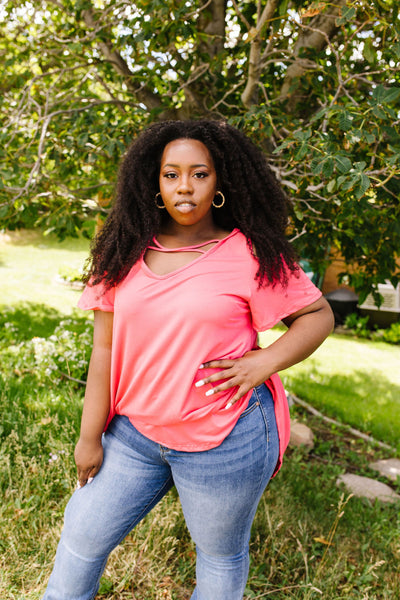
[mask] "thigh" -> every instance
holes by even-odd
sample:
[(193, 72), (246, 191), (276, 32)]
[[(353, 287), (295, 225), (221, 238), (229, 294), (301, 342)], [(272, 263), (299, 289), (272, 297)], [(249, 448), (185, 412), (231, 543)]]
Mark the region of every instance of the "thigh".
[(104, 457), (102, 467), (92, 482), (75, 492), (66, 508), (63, 541), (71, 550), (78, 549), (81, 556), (91, 557), (107, 555), (127, 534), (155, 505), (173, 485), (169, 466), (160, 459), (157, 445), (152, 443), (137, 432), (125, 417), (116, 417), (103, 437)]
[(267, 387), (263, 385), (255, 389), (248, 407), (239, 420), (233, 430), (220, 446), (209, 451), (190, 453), (177, 453), (170, 461), (175, 484), (178, 491), (187, 524), (194, 541), (203, 551), (211, 554), (230, 555), (240, 552), (248, 543), (252, 521), (260, 498), (276, 466), (279, 450), (279, 444), (272, 397)]

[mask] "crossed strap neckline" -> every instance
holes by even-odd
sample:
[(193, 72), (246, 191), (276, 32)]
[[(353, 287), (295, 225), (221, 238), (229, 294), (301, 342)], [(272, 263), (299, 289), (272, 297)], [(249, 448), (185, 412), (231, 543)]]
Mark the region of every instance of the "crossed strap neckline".
[(168, 248), (164, 246), (155, 238), (153, 238), (154, 245), (148, 246), (148, 249), (159, 251), (168, 252), (178, 252), (193, 251), (198, 252), (204, 255), (209, 249), (203, 251), (202, 247), (217, 243), (221, 241), (220, 239), (213, 239), (197, 244), (189, 246), (174, 248)]

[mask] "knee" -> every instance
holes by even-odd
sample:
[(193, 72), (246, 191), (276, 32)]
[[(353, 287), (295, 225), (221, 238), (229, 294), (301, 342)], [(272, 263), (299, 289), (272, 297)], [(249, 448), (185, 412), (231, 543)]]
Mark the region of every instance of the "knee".
[(249, 568), (249, 558), (248, 547), (244, 548), (238, 553), (231, 555), (209, 555), (197, 547), (197, 559), (196, 572), (197, 576), (196, 597), (206, 600), (224, 600), (228, 598), (231, 600), (237, 600), (242, 599), (247, 580)]
[(239, 551), (234, 554), (225, 553), (225, 554), (214, 553), (214, 554), (208, 552), (201, 548), (197, 544), (196, 549), (197, 558), (200, 558), (202, 562), (207, 563), (211, 565), (216, 566), (220, 565), (222, 567), (227, 564), (233, 567), (241, 565), (248, 562), (249, 558), (249, 546), (247, 545)]
[(85, 502), (81, 502), (79, 494), (75, 493), (72, 497), (67, 505), (64, 516), (64, 525), (61, 538), (61, 543), (72, 553), (76, 555), (89, 560), (99, 558), (109, 553), (107, 546), (104, 542), (104, 525), (97, 512)]

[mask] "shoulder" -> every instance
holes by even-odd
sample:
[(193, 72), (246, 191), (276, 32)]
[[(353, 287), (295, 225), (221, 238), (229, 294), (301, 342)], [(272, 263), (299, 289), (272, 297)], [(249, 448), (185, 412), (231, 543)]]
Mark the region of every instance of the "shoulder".
[(252, 245), (250, 239), (249, 241), (240, 229), (234, 229), (230, 235), (226, 239), (226, 244), (230, 250), (236, 250), (241, 253), (252, 256), (252, 250), (251, 252)]
[(250, 239), (241, 231), (237, 229), (232, 237), (231, 237), (228, 249), (233, 259), (241, 259), (241, 261), (247, 265), (247, 268), (251, 269), (252, 276), (254, 276), (259, 267), (257, 255), (254, 245)]

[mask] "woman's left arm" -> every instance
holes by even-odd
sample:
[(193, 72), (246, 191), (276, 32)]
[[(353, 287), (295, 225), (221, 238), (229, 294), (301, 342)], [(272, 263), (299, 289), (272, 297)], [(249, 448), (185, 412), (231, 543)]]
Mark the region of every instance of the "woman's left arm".
[(247, 352), (243, 357), (233, 360), (222, 360), (210, 361), (204, 364), (203, 368), (211, 368), (224, 369), (196, 383), (196, 387), (200, 387), (206, 383), (225, 380), (206, 393), (210, 395), (234, 387), (238, 387), (237, 391), (227, 406), (227, 408), (233, 404), (249, 391), (267, 380), (272, 374), (285, 369), (303, 360), (312, 354), (332, 331), (334, 324), (333, 313), (327, 301), (322, 297), (308, 306), (286, 317), (283, 321), (288, 328), (285, 333), (268, 347)]

